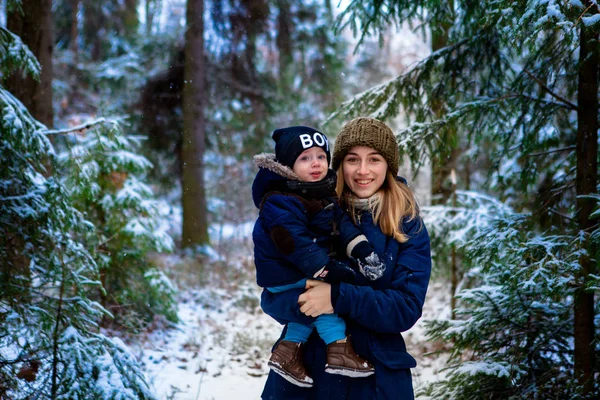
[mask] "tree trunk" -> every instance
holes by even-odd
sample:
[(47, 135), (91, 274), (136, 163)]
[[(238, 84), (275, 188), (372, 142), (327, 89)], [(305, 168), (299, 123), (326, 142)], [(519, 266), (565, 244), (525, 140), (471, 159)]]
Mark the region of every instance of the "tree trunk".
[(203, 0), (188, 0), (186, 14), (187, 27), (185, 34), (185, 63), (183, 104), (184, 124), (182, 156), (183, 185), (182, 192), (183, 221), (182, 240), (182, 247), (192, 247), (208, 243), (207, 212), (205, 192), (203, 156), (205, 151), (205, 122), (204, 115), (205, 93), (205, 76), (204, 43), (203, 35), (204, 29), (203, 17), (204, 7)]
[[(437, 203), (444, 204), (452, 194), (452, 191), (448, 184), (449, 175), (452, 170), (458, 172), (457, 163), (462, 151), (456, 147), (459, 141), (457, 138), (458, 132), (454, 130), (448, 133), (444, 141), (450, 148), (432, 157), (432, 197)], [(432, 32), (432, 42), (431, 47), (433, 53), (447, 46), (449, 38), (449, 31), (451, 27), (449, 23), (442, 26), (442, 32)], [(432, 107), (433, 111), (438, 118), (442, 116), (445, 99), (434, 99)], [(446, 6), (450, 10), (454, 10), (454, 0), (448, 0)]]
[(53, 70), (52, 65), (53, 41), (52, 16), (52, 0), (29, 0), (21, 3), (23, 14), (17, 11), (10, 12), (7, 18), (7, 28), (20, 37), (40, 62), (42, 69), (39, 82), (29, 76), (23, 77), (22, 71), (17, 71), (6, 79), (6, 87), (12, 93), (27, 107), (33, 117), (50, 128), (53, 126), (52, 89)]
[(277, 31), (276, 42), (279, 53), (279, 77), (281, 81), (286, 76), (287, 68), (293, 60), (292, 55), (291, 32), (291, 24), (292, 26), (291, 15), (289, 0), (277, 0), (277, 6), (279, 11), (277, 19)]
[[(588, 249), (589, 247), (589, 234), (594, 222), (590, 218), (594, 208), (594, 200), (579, 197), (597, 192), (598, 114), (598, 93), (599, 85), (598, 81), (599, 65), (598, 42), (599, 36), (598, 32), (581, 24), (579, 57), (581, 63), (579, 71), (578, 92), (578, 106), (577, 115), (578, 123), (576, 148), (577, 159), (576, 191), (578, 196), (577, 203), (577, 220), (580, 232), (584, 230)], [(581, 287), (575, 291), (574, 322), (574, 361), (575, 375), (583, 386), (583, 398), (588, 398), (591, 394), (593, 389), (594, 359), (595, 354), (594, 339), (594, 294)], [(586, 283), (590, 274), (594, 272), (594, 264), (587, 254), (580, 257), (581, 272), (580, 281)]]
[(103, 43), (106, 41), (107, 31), (113, 28), (113, 24), (108, 24), (107, 20), (102, 11), (102, 5), (98, 2), (88, 0), (82, 2), (84, 18), (85, 23), (82, 27), (82, 36), (83, 48), (88, 50), (93, 61), (98, 61), (104, 57), (104, 52)]
[(73, 53), (75, 63), (77, 63), (79, 50), (78, 45), (78, 39), (77, 41), (79, 35), (78, 30), (78, 22), (79, 4), (79, 0), (71, 0), (72, 6), (71, 24), (70, 45), (70, 49)]
[[(452, 243), (451, 248), (451, 318), (452, 320), (456, 319), (456, 314), (455, 310), (457, 305), (456, 298), (456, 294), (458, 286), (459, 279), (458, 262), (457, 258), (456, 245)], [(456, 209), (456, 194), (457, 186), (456, 173), (453, 168), (451, 171), (452, 195), (452, 207)]]
[[(431, 176), (432, 186), (431, 185), (432, 202), (440, 204), (445, 204), (451, 197), (454, 207), (456, 207), (457, 173), (459, 169), (457, 163), (462, 150), (453, 146), (458, 146), (458, 133), (456, 129), (453, 129), (447, 133), (445, 140), (447, 146), (452, 147), (436, 154), (432, 154), (431, 160), (432, 172)], [(451, 276), (450, 295), (451, 318), (455, 319), (456, 297), (456, 293), (458, 286), (460, 272), (458, 265), (458, 258), (455, 244), (450, 247), (450, 272)], [(440, 50), (448, 45), (449, 37), (450, 24), (445, 24), (442, 28), (442, 32), (432, 32), (432, 42), (431, 47), (433, 52)], [(445, 99), (433, 99), (432, 108), (436, 118), (441, 118), (445, 104)], [(447, 6), (450, 10), (454, 10), (454, 0), (447, 0)]]
[(145, 4), (146, 30), (146, 34), (148, 38), (151, 36), (152, 32), (152, 27), (154, 20), (154, 16), (156, 12), (157, 7), (156, 0), (146, 0)]
[(139, 19), (137, 11), (138, 7), (138, 0), (125, 0), (123, 6), (121, 14), (122, 16), (123, 33), (125, 37), (130, 39), (134, 37), (137, 33), (139, 25)]

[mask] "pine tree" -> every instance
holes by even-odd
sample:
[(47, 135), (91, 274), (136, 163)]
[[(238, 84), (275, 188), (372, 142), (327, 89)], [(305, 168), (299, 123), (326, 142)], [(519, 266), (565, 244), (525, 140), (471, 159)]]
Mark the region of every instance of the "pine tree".
[[(459, 192), (458, 207), (433, 206), (426, 210), (426, 220), (434, 238), (456, 245), (471, 267), (463, 282), (467, 288), (460, 291), (456, 320), (429, 322), (429, 333), (433, 338), (453, 343), (451, 350), (452, 361), (447, 381), (435, 383), (426, 393), (434, 398), (476, 399), (491, 396), (530, 398), (575, 398), (578, 388), (573, 377), (573, 288), (577, 285), (580, 253), (572, 250), (582, 247), (582, 237), (573, 237), (563, 234), (538, 233), (531, 229), (530, 215), (517, 212), (493, 198), (472, 192)], [(597, 287), (599, 276), (589, 279), (589, 287)]]
[[(145, 175), (152, 165), (146, 158), (138, 154), (141, 137), (124, 134), (120, 121), (100, 119), (68, 130), (68, 150), (60, 154), (58, 158), (65, 186), (74, 206), (95, 226), (95, 230), (81, 238), (99, 266), (102, 289), (98, 292), (101, 305), (112, 313), (117, 324), (136, 331), (151, 322), (155, 315), (163, 315), (175, 323), (177, 319), (174, 296), (176, 291), (174, 286), (164, 274), (149, 263), (147, 253), (173, 250), (173, 241), (161, 225), (162, 210), (167, 206), (154, 198), (153, 190), (144, 182)], [(53, 134), (67, 134), (59, 131)]]
[[(63, 184), (46, 169), (46, 165), (55, 166), (55, 152), (46, 135), (46, 127), (34, 119), (22, 103), (0, 85), (0, 234), (0, 350), (0, 397), (14, 399), (46, 398), (61, 399), (154, 399), (136, 360), (120, 340), (109, 338), (99, 333), (98, 321), (108, 312), (90, 298), (89, 293), (99, 289), (98, 268), (93, 257), (78, 239), (94, 228), (73, 205)], [(18, 68), (38, 77), (40, 65), (20, 38), (4, 28), (0, 28), (0, 66), (3, 74)]]
[[(369, 90), (343, 105), (336, 115), (345, 117), (367, 113), (383, 119), (397, 115), (401, 107), (408, 112), (409, 127), (398, 133), (401, 148), (418, 164), (423, 154), (433, 155), (456, 144), (443, 142), (455, 132), (464, 132), (472, 147), (471, 154), (489, 159), (493, 166), (477, 187), (496, 196), (513, 211), (495, 217), (492, 226), (460, 248), (473, 269), (467, 275), (473, 286), (461, 293), (460, 319), (433, 325), (434, 338), (456, 341), (453, 349), (454, 361), (448, 379), (437, 384), (433, 393), (443, 398), (520, 397), (528, 398), (569, 397), (593, 398), (600, 392), (596, 378), (599, 328), (593, 324), (598, 312), (594, 299), (598, 253), (597, 221), (591, 218), (598, 188), (598, 68), (600, 13), (596, 2), (537, 2), (500, 0), (491, 2), (454, 2), (453, 7), (438, 7), (438, 2), (377, 1), (368, 3), (353, 1), (341, 17), (339, 26), (351, 25), (365, 35), (380, 32), (387, 24), (408, 22), (435, 33), (447, 26), (448, 43), (398, 78)], [(457, 212), (448, 208), (448, 221)]]

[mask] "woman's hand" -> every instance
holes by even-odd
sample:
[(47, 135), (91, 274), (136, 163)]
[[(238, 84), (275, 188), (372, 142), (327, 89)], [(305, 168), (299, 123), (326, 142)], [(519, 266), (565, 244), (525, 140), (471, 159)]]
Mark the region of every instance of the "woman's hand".
[(298, 297), (298, 302), (300, 305), (300, 311), (306, 315), (312, 317), (316, 317), (323, 314), (331, 314), (334, 312), (331, 300), (331, 285), (322, 281), (309, 279), (306, 284), (306, 291)]

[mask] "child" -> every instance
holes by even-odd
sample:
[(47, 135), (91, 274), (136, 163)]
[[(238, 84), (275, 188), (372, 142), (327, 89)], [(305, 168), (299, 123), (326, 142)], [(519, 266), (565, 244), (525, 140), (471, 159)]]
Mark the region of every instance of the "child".
[[(328, 168), (331, 159), (328, 141), (325, 135), (310, 127), (296, 126), (275, 130), (272, 136), (275, 142), (275, 154), (262, 154), (254, 157), (259, 170), (253, 184), (253, 199), (260, 212), (253, 231), (254, 251), (258, 285), (273, 293), (296, 289), (304, 289), (307, 278), (323, 279), (328, 282), (353, 281), (356, 276), (355, 271), (347, 265), (330, 258), (335, 242), (350, 256), (356, 260), (360, 271), (367, 279), (374, 280), (382, 276), (386, 268), (364, 236), (339, 207), (335, 193), (336, 173)], [(275, 347), (269, 361), (270, 368), (293, 384), (304, 387), (311, 387), (313, 383), (302, 362), (301, 347), (308, 339), (314, 328), (327, 345), (327, 357), (326, 372), (354, 377), (364, 377), (374, 374), (373, 366), (354, 352), (350, 339), (345, 333), (346, 329), (344, 320), (336, 314), (323, 314), (315, 319), (313, 324), (288, 323), (285, 337)]]

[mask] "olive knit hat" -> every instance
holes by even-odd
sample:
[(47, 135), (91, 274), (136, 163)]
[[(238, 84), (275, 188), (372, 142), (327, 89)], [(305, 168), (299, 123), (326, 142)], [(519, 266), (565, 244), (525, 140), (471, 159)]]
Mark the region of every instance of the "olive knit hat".
[(332, 163), (332, 169), (337, 170), (345, 156), (353, 146), (364, 146), (373, 148), (381, 154), (388, 164), (388, 168), (395, 177), (398, 173), (399, 155), (398, 145), (393, 132), (387, 125), (377, 119), (365, 117), (360, 117), (352, 120), (343, 126), (335, 141)]

